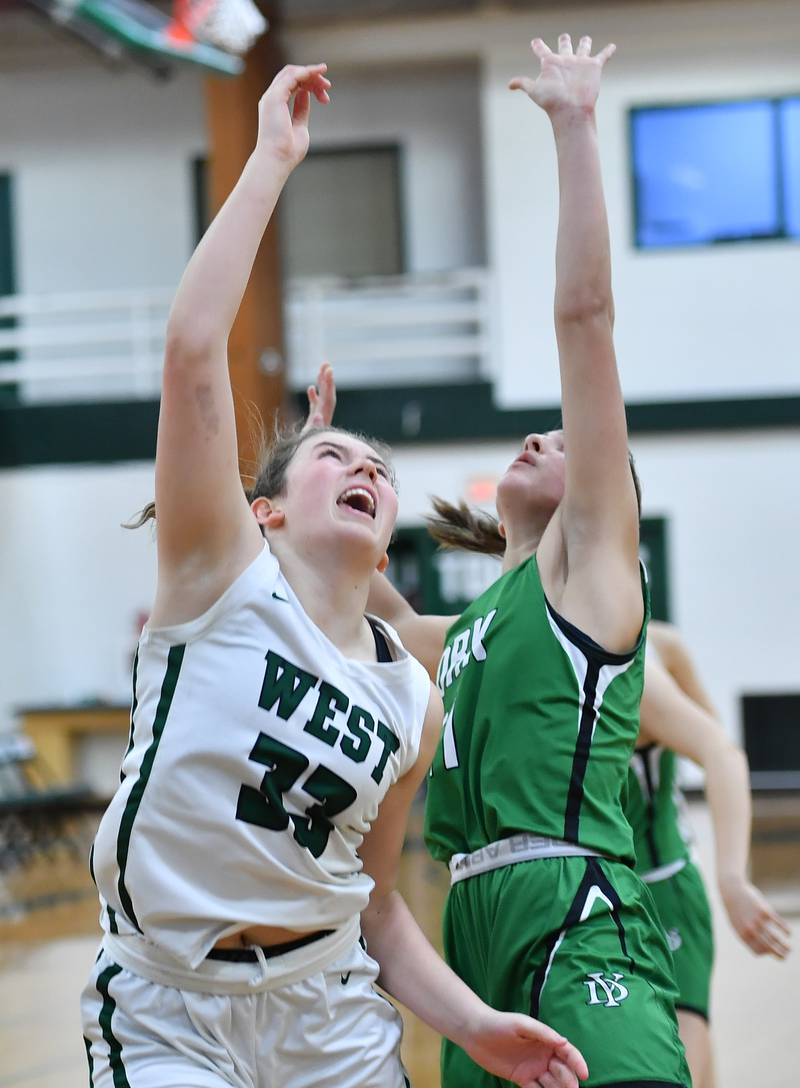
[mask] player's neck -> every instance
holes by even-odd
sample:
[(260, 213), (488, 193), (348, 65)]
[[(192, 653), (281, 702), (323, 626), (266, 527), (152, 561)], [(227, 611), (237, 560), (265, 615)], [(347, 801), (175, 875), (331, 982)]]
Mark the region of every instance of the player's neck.
[(347, 568), (335, 569), (329, 564), (311, 565), (290, 554), (278, 556), (282, 572), (312, 622), (347, 656), (358, 656), (364, 640), (364, 614), (366, 610), (371, 578)]
[(543, 533), (539, 531), (517, 536), (508, 535), (506, 548), (503, 558), (502, 569), (505, 573), (519, 566), (533, 555), (538, 549)]

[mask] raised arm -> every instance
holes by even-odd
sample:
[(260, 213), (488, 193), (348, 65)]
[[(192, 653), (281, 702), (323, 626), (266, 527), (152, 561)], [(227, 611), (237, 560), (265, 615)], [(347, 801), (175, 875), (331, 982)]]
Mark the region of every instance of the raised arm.
[(305, 157), (309, 142), (308, 125), (311, 93), (322, 103), (328, 100), (325, 65), (306, 67), (288, 66), (279, 73), (259, 103), (257, 143), (237, 183), (190, 260), (180, 283), (169, 318), (156, 456), (156, 509), (158, 529), (159, 578), (154, 622), (180, 622), (209, 606), (263, 546), (258, 527), (248, 508), (239, 476), (233, 400), (227, 363), (227, 342), (264, 232), (281, 191), (293, 168)]
[(662, 664), (685, 694), (713, 717), (718, 717), (715, 707), (700, 677), (690, 652), (675, 627), (663, 621), (652, 621), (648, 626), (648, 644), (654, 646)]
[(748, 879), (747, 873), (751, 825), (751, 813), (748, 770), (745, 754), (729, 739), (720, 723), (687, 696), (664, 668), (648, 659), (645, 668), (645, 682), (640, 711), (642, 740), (658, 743), (690, 758), (706, 771), (706, 792), (714, 833), (717, 883), (731, 923), (743, 941), (757, 954), (768, 953), (782, 959), (789, 952), (789, 930), (785, 923)]
[(395, 886), (410, 806), (426, 774), (438, 742), (442, 719), (442, 704), (436, 688), (432, 688), (418, 760), (414, 767), (391, 788), (381, 805), (379, 815), (359, 850), (365, 869), (376, 883), (367, 909), (362, 915), (362, 929), (369, 952), (380, 965), (379, 985), (436, 1030), (458, 1044), (478, 1063), (499, 1077), (525, 1088), (577, 1088), (578, 1078), (587, 1076), (585, 1062), (577, 1050), (563, 1036), (525, 1015), (497, 1012), (477, 997), (442, 960), (425, 937)]
[(537, 80), (519, 76), (509, 86), (523, 90), (549, 115), (557, 152), (560, 201), (556, 257), (555, 321), (561, 381), (566, 480), (559, 521), (570, 579), (576, 574), (582, 581), (578, 591), (603, 617), (620, 611), (623, 629), (637, 628), (629, 612), (638, 610), (638, 622), (642, 622), (638, 567), (638, 514), (635, 490), (629, 464), (626, 420), (613, 343), (613, 306), (609, 236), (600, 165), (595, 113), (603, 67), (616, 48), (611, 44), (593, 58), (590, 38), (582, 37), (574, 54), (569, 34), (560, 36), (556, 55), (538, 38), (531, 45), (542, 66)]

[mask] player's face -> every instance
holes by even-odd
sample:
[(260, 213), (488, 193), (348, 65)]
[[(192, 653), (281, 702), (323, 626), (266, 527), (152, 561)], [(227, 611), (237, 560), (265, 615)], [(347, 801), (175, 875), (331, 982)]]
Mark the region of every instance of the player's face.
[(308, 541), (313, 537), (318, 542), (329, 542), (334, 547), (343, 541), (357, 553), (363, 549), (370, 562), (380, 560), (389, 544), (396, 520), (398, 503), (389, 468), (376, 451), (368, 445), (349, 435), (330, 433), (313, 437), (300, 445), (288, 469), (286, 493), (277, 503), (287, 514), (287, 526)]
[(527, 523), (533, 520), (539, 525), (543, 519), (549, 520), (563, 497), (565, 481), (565, 459), (563, 431), (558, 430), (540, 434), (529, 434), (525, 439), (520, 452), (501, 478), (497, 492), (497, 509), (501, 521), (507, 529), (518, 526), (524, 529)]

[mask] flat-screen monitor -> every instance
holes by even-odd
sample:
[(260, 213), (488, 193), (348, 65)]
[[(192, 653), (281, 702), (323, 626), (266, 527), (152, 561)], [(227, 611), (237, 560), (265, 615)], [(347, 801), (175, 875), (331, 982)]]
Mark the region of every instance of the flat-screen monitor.
[(642, 248), (687, 246), (800, 236), (800, 97), (637, 108), (631, 111), (631, 134), (636, 244)]
[(751, 783), (754, 789), (800, 789), (800, 693), (743, 695), (742, 702), (745, 747), (750, 765)]

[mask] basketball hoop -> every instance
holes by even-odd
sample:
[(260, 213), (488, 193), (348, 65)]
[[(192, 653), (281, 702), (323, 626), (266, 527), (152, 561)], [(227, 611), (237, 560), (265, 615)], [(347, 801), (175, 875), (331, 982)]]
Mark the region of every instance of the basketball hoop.
[(265, 32), (269, 24), (251, 0), (174, 0), (172, 21), (167, 31), (168, 36), (176, 45), (192, 41), (201, 41), (240, 56), (246, 54), (260, 35)]

